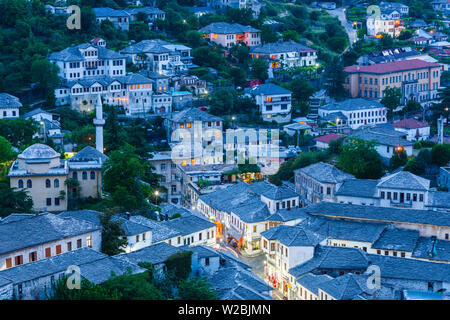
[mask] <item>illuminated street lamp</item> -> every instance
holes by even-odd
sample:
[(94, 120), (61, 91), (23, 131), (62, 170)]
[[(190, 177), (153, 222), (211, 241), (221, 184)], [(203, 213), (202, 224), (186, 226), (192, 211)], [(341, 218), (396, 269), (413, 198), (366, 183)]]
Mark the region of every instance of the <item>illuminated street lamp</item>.
[(156, 200), (156, 205), (158, 205), (158, 202), (159, 192), (157, 189), (154, 193)]

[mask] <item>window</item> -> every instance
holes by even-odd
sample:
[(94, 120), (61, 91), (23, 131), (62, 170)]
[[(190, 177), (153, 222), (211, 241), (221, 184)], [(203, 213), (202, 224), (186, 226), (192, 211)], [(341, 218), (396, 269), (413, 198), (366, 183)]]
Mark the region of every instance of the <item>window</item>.
[(136, 242), (139, 242), (139, 238), (140, 239), (138, 234), (137, 236), (136, 234)]
[(399, 193), (395, 192), (393, 194), (393, 199), (396, 200), (397, 200), (398, 196), (398, 194)]
[(146, 239), (146, 235), (144, 232), (142, 235), (142, 240), (145, 241)]
[(45, 248), (45, 257), (47, 258), (51, 257), (51, 248), (49, 247), (47, 248)]
[(403, 257), (405, 257), (405, 252), (401, 252), (401, 257), (405, 258)]
[(88, 172), (84, 171), (82, 173), (82, 178), (83, 180), (87, 180), (87, 173)]
[(46, 198), (46, 204), (47, 206), (51, 206), (51, 198)]
[(60, 204), (60, 199), (59, 198), (55, 198), (54, 200), (55, 202), (54, 201), (55, 205), (55, 206), (59, 206)]
[(54, 179), (54, 188), (59, 188), (59, 179)]
[(88, 247), (92, 247), (92, 237), (90, 236), (89, 235), (86, 239), (86, 244)]
[(30, 256), (29, 258), (30, 262), (36, 261), (37, 259), (37, 251), (32, 251), (34, 252), (30, 252)]
[(384, 199), (385, 197), (385, 193), (383, 190), (381, 193), (381, 199)]
[(387, 192), (387, 199), (390, 200), (391, 198), (391, 192)]
[(61, 245), (57, 245), (56, 248), (56, 254), (61, 254), (62, 250), (62, 249)]
[(22, 265), (23, 263), (23, 256), (21, 255), (19, 255), (15, 257), (15, 266)]
[(18, 182), (18, 188), (23, 188), (24, 185), (23, 180), (19, 179)]
[(205, 265), (209, 265), (209, 257), (208, 257), (206, 258), (205, 259)]
[(384, 252), (386, 257), (387, 256), (389, 255), (389, 251), (385, 250), (387, 251)]
[(27, 188), (32, 188), (32, 180), (28, 179), (27, 182)]
[(77, 248), (81, 248), (82, 246), (82, 239), (78, 239), (77, 242)]
[(253, 227), (253, 232), (256, 233), (257, 231), (257, 227), (255, 224)]
[(46, 188), (50, 188), (51, 186), (51, 184), (50, 179), (46, 179), (45, 182)]
[(413, 196), (413, 201), (416, 202), (417, 200), (417, 194), (414, 193)]
[(381, 250), (377, 250), (377, 254), (381, 254)]
[(95, 180), (95, 171), (91, 171), (90, 174), (90, 178), (91, 180)]
[(12, 259), (11, 258), (7, 258), (6, 261), (6, 268), (11, 268), (12, 266)]
[(327, 195), (330, 195), (331, 193), (331, 188), (329, 187), (327, 187)]
[(68, 242), (67, 245), (67, 251), (71, 251), (72, 249), (72, 242)]
[(422, 202), (424, 201), (424, 197), (423, 194), (420, 194), (419, 197), (419, 201)]

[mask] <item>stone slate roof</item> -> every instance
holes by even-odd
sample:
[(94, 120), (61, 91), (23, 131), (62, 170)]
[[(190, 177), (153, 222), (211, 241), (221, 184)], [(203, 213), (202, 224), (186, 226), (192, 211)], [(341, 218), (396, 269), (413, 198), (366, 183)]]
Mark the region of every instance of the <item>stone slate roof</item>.
[(107, 258), (107, 255), (89, 248), (81, 248), (79, 249), (64, 253), (44, 259), (0, 271), (0, 276), (9, 279), (17, 284), (62, 272), (65, 272), (69, 266), (74, 265), (80, 266), (81, 273), (83, 276), (83, 265), (88, 263)]
[[(355, 130), (353, 134), (348, 137), (351, 138), (362, 139), (366, 141), (375, 141), (376, 144), (396, 147), (397, 146), (410, 146), (414, 145), (414, 143), (405, 139), (400, 136), (398, 132), (381, 133), (379, 129), (369, 128), (364, 128)], [(383, 130), (387, 131), (386, 129)], [(396, 130), (391, 130), (394, 131)]]
[(164, 40), (158, 39), (152, 39), (150, 40), (144, 40), (137, 43), (129, 46), (125, 48), (120, 51), (121, 54), (134, 54), (149, 53), (156, 54), (169, 53), (172, 51), (164, 46), (172, 44)]
[(413, 252), (412, 257), (427, 259), (431, 260), (438, 261), (450, 262), (450, 241), (436, 239), (435, 237), (419, 237)]
[(239, 205), (234, 207), (231, 211), (239, 217), (243, 221), (247, 223), (251, 223), (263, 221), (267, 219), (271, 215), (268, 208), (266, 204), (261, 201), (260, 198), (255, 196), (251, 201), (246, 201)]
[(292, 92), (284, 88), (271, 83), (266, 83), (268, 84), (264, 84), (256, 85), (250, 88), (247, 88), (243, 91), (247, 94), (258, 95), (283, 95), (292, 94)]
[[(124, 230), (126, 236), (131, 236), (147, 232), (153, 230), (150, 227), (139, 224), (129, 220), (120, 215), (116, 215), (111, 219), (114, 221), (121, 221), (121, 226)], [(88, 221), (101, 227), (99, 218), (99, 214), (101, 214), (101, 212), (89, 210), (81, 210), (79, 211), (69, 211), (63, 212), (58, 215), (60, 217), (70, 217), (79, 220), (84, 221)]]
[(327, 282), (334, 279), (330, 276), (325, 274), (323, 275), (315, 275), (311, 273), (307, 273), (296, 280), (300, 285), (316, 295), (318, 295), (318, 289), (321, 285), (322, 283)]
[(156, 243), (167, 240), (174, 237), (182, 235), (181, 233), (174, 229), (170, 228), (164, 224), (139, 215), (131, 216), (130, 219), (132, 222), (143, 225), (152, 229), (152, 243)]
[(1, 277), (0, 278), (0, 288), (7, 286), (12, 285), (12, 281), (8, 279)]
[(40, 108), (37, 108), (23, 115), (22, 117), (26, 119), (33, 116), (37, 114), (43, 113), (49, 115), (53, 115), (53, 114)]
[(426, 191), (430, 188), (430, 180), (425, 179), (419, 176), (413, 174), (407, 171), (400, 171), (398, 172), (381, 178), (380, 181), (377, 185), (377, 187), (382, 188), (405, 189), (409, 190)]
[(232, 23), (220, 22), (214, 22), (200, 29), (199, 32), (203, 33), (207, 33), (230, 34), (237, 34), (249, 32), (253, 32), (255, 33), (260, 32), (260, 30), (252, 27), (250, 26), (244, 26), (236, 23), (230, 24)]
[(176, 253), (183, 252), (184, 250), (180, 248), (170, 245), (164, 242), (148, 246), (143, 248), (129, 253), (125, 253), (117, 255), (115, 257), (124, 261), (136, 264), (140, 262), (149, 262), (154, 265), (158, 264), (163, 263), (172, 255)]
[(248, 188), (251, 191), (259, 195), (261, 195), (272, 200), (281, 200), (300, 196), (296, 192), (287, 186), (286, 185), (276, 186), (266, 181), (260, 181), (249, 185)]
[(170, 220), (161, 222), (165, 226), (173, 230), (178, 231), (182, 236), (187, 235), (205, 230), (210, 228), (215, 227), (215, 224), (203, 218), (191, 214)]
[(6, 93), (0, 93), (0, 108), (4, 108), (2, 109), (9, 108), (18, 108), (22, 107), (22, 103), (20, 102), (19, 98), (16, 97)]
[(162, 214), (166, 214), (170, 217), (178, 213), (182, 215), (180, 216), (185, 216), (190, 215), (192, 214), (190, 210), (186, 208), (179, 205), (171, 204), (172, 203), (168, 203), (166, 204), (161, 206), (161, 212)]
[(324, 227), (327, 229), (328, 237), (335, 239), (342, 239), (356, 241), (367, 242), (371, 243), (378, 239), (380, 235), (386, 229), (386, 224), (367, 222), (361, 222), (329, 219), (325, 219), (322, 223), (324, 223)]
[(222, 121), (222, 118), (214, 116), (204, 111), (199, 110), (198, 108), (189, 108), (191, 109), (186, 109), (181, 111), (177, 113), (172, 116), (171, 121), (178, 123), (184, 123), (188, 122), (201, 121), (205, 122), (206, 121), (211, 122), (218, 121)]
[(107, 156), (91, 146), (87, 146), (81, 150), (68, 160), (69, 164), (72, 162), (81, 162), (96, 161), (100, 158), (102, 163), (106, 161), (108, 158)]
[(408, 280), (429, 281), (437, 281), (450, 282), (450, 264), (446, 263), (429, 262), (413, 259), (408, 259), (381, 255), (367, 254), (367, 258), (371, 264), (379, 266), (381, 270), (381, 274), (383, 278), (404, 279)]
[(129, 14), (132, 15), (134, 15), (140, 12), (143, 12), (148, 15), (149, 14), (162, 14), (166, 13), (162, 10), (158, 8), (154, 7), (142, 7), (138, 8), (134, 8), (126, 9), (124, 11)]
[(69, 217), (65, 218), (48, 213), (44, 213), (28, 218), (8, 223), (0, 224), (0, 254), (17, 250), (62, 239), (69, 237), (83, 234), (94, 231), (99, 230), (99, 226), (86, 221), (77, 220)]
[(261, 233), (261, 236), (269, 240), (277, 240), (286, 246), (291, 247), (304, 246), (315, 247), (319, 243), (319, 239), (314, 233), (310, 231), (297, 226), (279, 225), (275, 227)]
[(312, 164), (306, 167), (295, 170), (295, 173), (301, 172), (307, 175), (320, 182), (337, 184), (349, 179), (354, 179), (356, 178), (352, 175), (344, 172), (338, 169), (334, 166), (323, 162), (317, 162), (319, 163)]
[(277, 211), (273, 214), (266, 218), (267, 221), (272, 221), (285, 222), (300, 219), (305, 219), (309, 217), (306, 213), (304, 209), (305, 208), (294, 207), (296, 208), (286, 209), (282, 209)]
[(355, 248), (323, 246), (318, 248), (315, 253), (313, 258), (288, 270), (290, 271), (288, 272), (296, 278), (317, 269), (328, 270), (332, 269), (337, 270), (345, 269), (346, 270), (365, 270), (369, 264), (367, 259), (363, 251)]
[(234, 267), (222, 268), (217, 271), (208, 279), (212, 290), (216, 291), (217, 297), (221, 300), (265, 300), (272, 299), (263, 293), (274, 289), (268, 285), (261, 279), (251, 272), (242, 268), (236, 266)]
[(270, 43), (266, 43), (259, 46), (253, 47), (250, 49), (250, 53), (267, 54), (285, 53), (292, 52), (304, 52), (308, 51), (311, 52), (316, 51), (311, 48), (297, 42), (291, 40), (289, 41), (281, 41)]
[(18, 214), (11, 214), (8, 216), (2, 219), (0, 217), (0, 224), (14, 222), (29, 218), (34, 216), (34, 214), (16, 213)]
[(369, 100), (361, 98), (356, 98), (352, 99), (348, 99), (341, 101), (334, 101), (334, 100), (330, 103), (319, 107), (319, 109), (330, 111), (354, 111), (366, 109), (385, 108), (381, 103), (375, 100)]
[(429, 195), (428, 206), (438, 208), (450, 208), (450, 192), (434, 191), (430, 191), (428, 195)]
[(358, 179), (349, 179), (344, 181), (337, 191), (336, 195), (344, 196), (357, 197), (372, 198), (376, 198), (376, 193), (377, 189), (376, 188), (379, 181), (378, 180)]
[(366, 282), (368, 277), (365, 275), (357, 275), (349, 273), (329, 281), (321, 283), (320, 286), (321, 289), (335, 298), (339, 300), (352, 300), (358, 295), (363, 293), (367, 294), (371, 294), (375, 291), (367, 288)]
[(60, 156), (60, 154), (58, 153), (50, 147), (46, 145), (37, 143), (39, 144), (34, 144), (27, 148), (20, 154), (18, 156), (19, 159), (23, 159), (28, 160), (33, 159), (49, 159), (56, 158)]
[(306, 213), (313, 215), (324, 216), (348, 219), (388, 223), (392, 223), (397, 222), (430, 225), (450, 227), (450, 212), (442, 212), (421, 210), (409, 209), (408, 210), (395, 208), (345, 204), (328, 202), (320, 202), (306, 207)]
[(105, 7), (101, 7), (103, 8), (93, 8), (95, 14), (97, 18), (102, 17), (129, 17), (129, 15), (126, 11), (122, 10), (116, 10), (111, 8)]
[(419, 237), (419, 231), (415, 230), (400, 229), (392, 227), (388, 227), (382, 232), (377, 240), (372, 244), (372, 248), (376, 249), (393, 250), (412, 252), (415, 247)]
[(126, 273), (131, 269), (132, 274), (142, 273), (148, 270), (140, 267), (136, 264), (125, 261), (116, 257), (107, 257), (102, 259), (87, 263), (80, 266), (81, 272), (81, 276), (91, 282), (98, 284), (102, 283), (109, 279), (113, 276), (117, 276), (122, 275)]
[(84, 61), (85, 59), (84, 55), (81, 50), (84, 50), (90, 47), (95, 47), (98, 51), (98, 59), (125, 59), (126, 57), (114, 51), (107, 49), (103, 47), (96, 47), (88, 43), (84, 43), (77, 46), (73, 46), (65, 49), (61, 51), (52, 53), (48, 56), (50, 61), (62, 61), (67, 62), (80, 61)]

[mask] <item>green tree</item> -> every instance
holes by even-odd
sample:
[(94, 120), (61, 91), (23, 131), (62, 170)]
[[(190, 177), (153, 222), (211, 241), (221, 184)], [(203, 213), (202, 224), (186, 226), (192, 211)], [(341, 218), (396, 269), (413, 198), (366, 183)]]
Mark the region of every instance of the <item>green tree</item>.
[(221, 115), (230, 114), (234, 110), (234, 106), (236, 97), (236, 92), (228, 89), (222, 88), (224, 89), (219, 89), (215, 91), (209, 98), (211, 107), (210, 108), (210, 112), (215, 115)]
[(5, 217), (13, 213), (31, 213), (33, 206), (33, 202), (30, 196), (23, 190), (16, 190), (10, 187), (8, 180), (0, 181), (0, 217)]
[(325, 76), (326, 80), (325, 87), (329, 96), (338, 98), (345, 96), (345, 91), (343, 85), (346, 76), (343, 70), (343, 66), (341, 61), (336, 57), (327, 67), (325, 72)]
[(161, 300), (161, 293), (149, 280), (149, 275), (147, 270), (146, 272), (137, 274), (126, 273), (122, 275), (118, 276), (114, 276), (103, 283), (102, 286), (109, 291), (115, 291), (119, 293), (121, 297), (121, 300)]
[(12, 149), (12, 146), (7, 139), (1, 136), (0, 137), (0, 165), (3, 163), (8, 162), (14, 159), (15, 155), (15, 154)]
[(431, 151), (432, 159), (433, 163), (439, 166), (445, 166), (449, 163), (450, 159), (450, 144), (445, 143), (443, 144), (437, 144), (433, 146)]
[(187, 279), (181, 282), (178, 287), (179, 293), (179, 298), (182, 300), (217, 300), (216, 293), (210, 289), (210, 285), (206, 279), (206, 278), (195, 277)]
[(67, 285), (68, 277), (69, 276), (63, 275), (55, 282), (51, 290), (48, 295), (49, 300), (116, 300), (120, 300), (121, 296), (117, 291), (112, 291), (99, 285), (92, 283), (85, 279), (81, 279), (80, 289), (69, 289)]
[(18, 118), (16, 119), (4, 119), (0, 120), (0, 135), (7, 139), (12, 145), (18, 147), (23, 146), (27, 146), (33, 143), (33, 135), (37, 132), (39, 127), (37, 123), (33, 119), (26, 120), (22, 118)]
[(76, 129), (70, 133), (70, 138), (71, 142), (77, 145), (77, 149), (80, 150), (87, 146), (91, 146), (95, 147), (95, 127), (90, 124)]
[(122, 224), (120, 220), (112, 220), (114, 214), (106, 213), (102, 213), (98, 216), (102, 230), (102, 252), (111, 256), (119, 254), (124, 252), (124, 249), (127, 245), (126, 234), (124, 230), (121, 225)]
[(105, 191), (111, 194), (111, 197), (114, 204), (126, 210), (132, 211), (147, 206), (146, 199), (145, 188), (139, 180), (145, 173), (141, 158), (135, 153), (135, 148), (128, 144), (126, 145), (117, 150), (111, 152), (108, 160), (104, 163), (103, 170), (103, 187)]
[(299, 103), (302, 102), (309, 102), (309, 100), (312, 95), (315, 91), (315, 90), (310, 84), (307, 80), (296, 78), (289, 83), (289, 90), (292, 91), (292, 95), (295, 100)]
[(384, 171), (381, 157), (375, 149), (375, 144), (361, 139), (349, 139), (349, 141), (343, 145), (342, 150), (338, 159), (338, 166), (345, 171), (353, 175), (359, 179), (378, 179), (382, 176)]
[(401, 91), (399, 88), (395, 87), (386, 87), (383, 92), (383, 97), (380, 102), (387, 108), (388, 108), (388, 118), (392, 118), (393, 111), (400, 105), (401, 95), (402, 97)]
[(235, 86), (245, 87), (247, 83), (247, 75), (244, 69), (236, 67), (231, 67), (229, 72)]
[(390, 167), (393, 169), (395, 169), (406, 164), (408, 160), (408, 158), (405, 150), (400, 150), (402, 151), (396, 151), (390, 160)]
[(187, 279), (191, 272), (191, 261), (192, 251), (182, 251), (169, 256), (165, 262), (167, 269), (167, 273), (173, 273), (176, 279), (180, 282)]
[(251, 63), (251, 75), (252, 75), (254, 79), (258, 79), (264, 81), (268, 78), (268, 65), (266, 61), (258, 59), (253, 59)]

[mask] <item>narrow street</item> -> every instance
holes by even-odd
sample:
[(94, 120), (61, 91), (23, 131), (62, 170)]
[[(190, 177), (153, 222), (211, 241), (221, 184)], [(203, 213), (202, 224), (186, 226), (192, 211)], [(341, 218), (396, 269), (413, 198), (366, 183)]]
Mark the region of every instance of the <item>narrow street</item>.
[(345, 13), (346, 8), (339, 8), (332, 10), (328, 10), (328, 11), (331, 15), (336, 16), (340, 20), (341, 24), (345, 29), (348, 35), (350, 45), (348, 46), (344, 52), (348, 50), (357, 40), (357, 34), (355, 29), (353, 29), (353, 25), (349, 22), (347, 21)]

